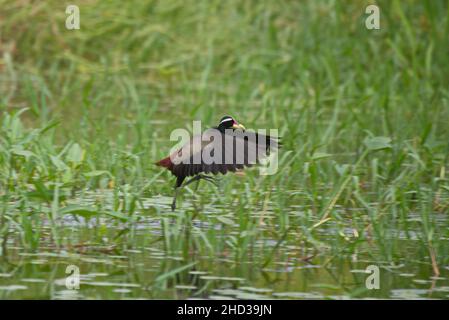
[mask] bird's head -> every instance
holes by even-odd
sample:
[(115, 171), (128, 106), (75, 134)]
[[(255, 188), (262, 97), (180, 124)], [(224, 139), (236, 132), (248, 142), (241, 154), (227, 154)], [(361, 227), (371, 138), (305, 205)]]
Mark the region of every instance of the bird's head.
[(241, 124), (236, 121), (235, 119), (230, 116), (224, 116), (220, 121), (218, 127), (219, 130), (223, 131), (227, 129), (239, 129), (243, 131), (245, 131), (245, 127)]

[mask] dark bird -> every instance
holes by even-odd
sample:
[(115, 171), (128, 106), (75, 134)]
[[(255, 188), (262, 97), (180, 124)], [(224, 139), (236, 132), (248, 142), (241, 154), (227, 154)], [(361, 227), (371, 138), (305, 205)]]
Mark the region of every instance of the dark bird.
[[(230, 171), (233, 172), (256, 164), (262, 159), (267, 157), (271, 151), (277, 150), (279, 146), (278, 138), (252, 131), (247, 131), (244, 126), (240, 124), (230, 116), (225, 116), (220, 121), (218, 126), (207, 130), (201, 134), (194, 136), (178, 150), (174, 152), (169, 156), (157, 162), (156, 165), (166, 168), (177, 178), (175, 186), (175, 193), (172, 204), (172, 210), (176, 209), (176, 198), (180, 187), (202, 179), (215, 184), (214, 178), (203, 174), (210, 174), (217, 175), (218, 173), (225, 174)], [(184, 180), (191, 175), (192, 178), (183, 184)]]

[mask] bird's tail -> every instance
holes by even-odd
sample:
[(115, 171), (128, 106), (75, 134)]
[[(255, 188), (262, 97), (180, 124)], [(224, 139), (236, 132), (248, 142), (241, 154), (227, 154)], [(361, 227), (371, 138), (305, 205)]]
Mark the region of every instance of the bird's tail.
[(171, 161), (170, 157), (167, 157), (155, 163), (156, 165), (170, 169), (173, 165), (172, 161)]

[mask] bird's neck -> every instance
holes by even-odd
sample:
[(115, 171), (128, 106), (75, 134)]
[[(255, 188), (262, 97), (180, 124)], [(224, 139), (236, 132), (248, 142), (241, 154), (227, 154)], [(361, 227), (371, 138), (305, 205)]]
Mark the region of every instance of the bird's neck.
[(219, 126), (217, 127), (213, 127), (213, 129), (215, 129), (219, 131), (223, 134), (225, 133), (226, 128), (223, 127), (223, 126)]

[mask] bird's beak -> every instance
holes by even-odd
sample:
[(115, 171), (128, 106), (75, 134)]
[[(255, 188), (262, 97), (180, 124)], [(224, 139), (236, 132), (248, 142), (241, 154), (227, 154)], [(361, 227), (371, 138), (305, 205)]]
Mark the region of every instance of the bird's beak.
[(238, 123), (234, 123), (232, 127), (234, 129), (239, 129), (243, 131), (247, 130), (246, 129), (243, 125)]

